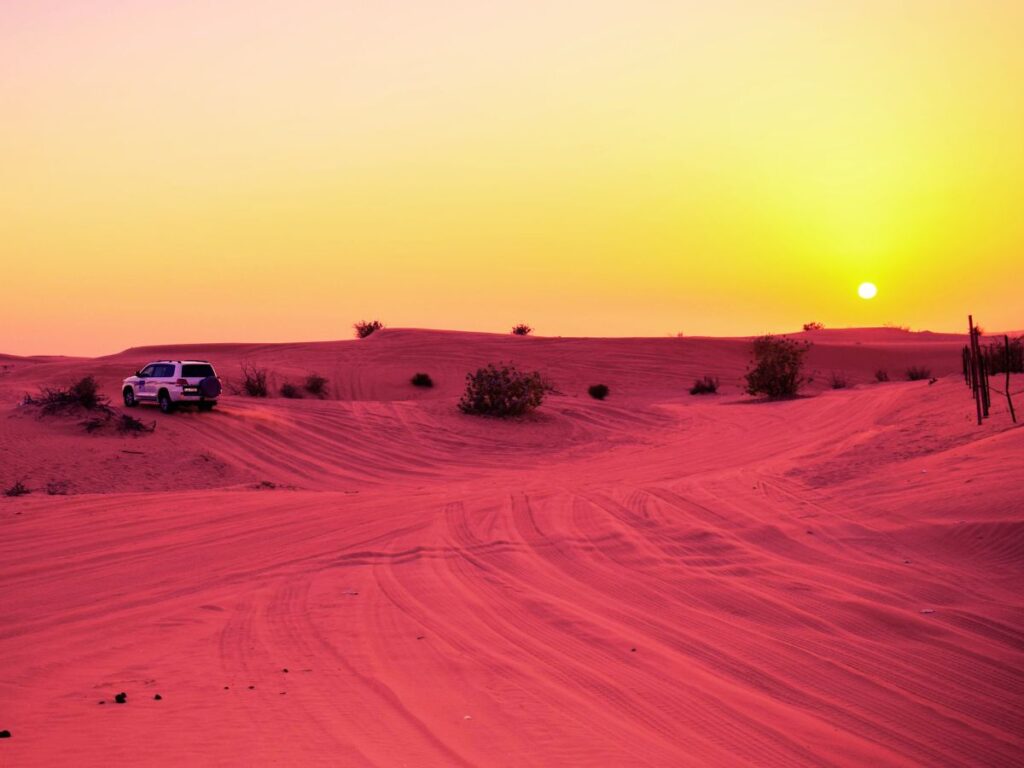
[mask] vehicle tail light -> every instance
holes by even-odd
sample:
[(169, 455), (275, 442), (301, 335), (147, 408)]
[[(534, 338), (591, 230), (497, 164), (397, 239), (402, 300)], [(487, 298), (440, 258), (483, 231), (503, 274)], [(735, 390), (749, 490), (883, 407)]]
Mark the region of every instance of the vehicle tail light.
[(178, 386), (182, 386), (183, 387), (188, 385), (188, 383), (187, 379), (183, 378), (179, 378), (176, 382), (177, 387)]

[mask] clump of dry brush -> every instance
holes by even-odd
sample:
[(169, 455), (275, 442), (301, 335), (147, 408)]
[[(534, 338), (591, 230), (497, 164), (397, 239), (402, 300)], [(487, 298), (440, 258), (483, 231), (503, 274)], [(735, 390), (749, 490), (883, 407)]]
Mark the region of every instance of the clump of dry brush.
[(500, 364), (491, 364), (467, 375), (466, 389), (459, 403), (459, 408), (463, 413), (505, 418), (523, 415), (539, 407), (551, 386), (544, 381), (539, 372), (521, 372), (512, 365)]
[(753, 367), (746, 373), (747, 389), (748, 394), (755, 395), (762, 394), (771, 399), (795, 397), (805, 380), (802, 374), (804, 357), (811, 345), (805, 343), (801, 343), (788, 338), (768, 335), (757, 339), (753, 343)]
[(39, 416), (86, 416), (80, 423), (85, 432), (93, 433), (109, 427), (121, 434), (140, 434), (154, 432), (156, 423), (147, 424), (132, 416), (119, 412), (109, 405), (109, 399), (100, 393), (98, 384), (92, 376), (86, 376), (65, 388), (53, 387), (42, 388), (36, 395), (26, 394), (23, 399), (23, 406), (38, 409)]
[(384, 328), (384, 324), (380, 320), (364, 321), (356, 322), (353, 326), (356, 336), (361, 339), (366, 338), (375, 332)]
[(703, 378), (696, 379), (689, 391), (691, 395), (697, 395), (716, 394), (719, 387), (719, 379), (706, 374)]

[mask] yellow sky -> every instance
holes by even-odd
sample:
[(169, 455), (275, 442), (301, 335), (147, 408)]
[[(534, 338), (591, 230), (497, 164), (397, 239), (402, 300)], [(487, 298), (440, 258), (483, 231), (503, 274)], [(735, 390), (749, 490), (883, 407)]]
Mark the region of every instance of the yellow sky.
[[(1024, 327), (1024, 45), (1024, 2), (641, 2), (497, 3), (463, 2), (44, 2), (0, 4), (0, 352), (96, 354), (144, 343), (229, 340), (298, 340), (348, 337), (353, 320), (378, 316), (390, 325), (505, 331), (521, 320), (550, 335), (742, 334), (792, 329), (811, 319), (833, 326), (895, 324), (959, 331), (969, 310), (989, 329)], [(880, 295), (869, 303), (856, 297), (863, 280), (877, 282)]]

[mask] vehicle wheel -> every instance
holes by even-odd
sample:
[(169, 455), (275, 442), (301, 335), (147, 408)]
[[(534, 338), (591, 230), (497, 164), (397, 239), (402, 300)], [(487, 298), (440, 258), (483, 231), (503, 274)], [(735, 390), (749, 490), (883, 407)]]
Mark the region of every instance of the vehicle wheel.
[(166, 390), (162, 390), (158, 396), (158, 403), (160, 411), (165, 414), (170, 414), (174, 409), (174, 404)]
[(133, 389), (129, 387), (125, 387), (123, 391), (123, 400), (125, 407), (135, 407), (137, 404)]
[(199, 410), (202, 412), (209, 412), (214, 408), (215, 404), (214, 402), (199, 402)]

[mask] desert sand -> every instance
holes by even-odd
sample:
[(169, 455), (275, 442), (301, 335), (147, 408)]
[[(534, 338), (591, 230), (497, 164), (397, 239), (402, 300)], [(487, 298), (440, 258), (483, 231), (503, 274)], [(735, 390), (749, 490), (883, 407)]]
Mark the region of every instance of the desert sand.
[[(284, 344), (181, 345), (136, 349), (98, 359), (1, 357), (0, 483), (24, 479), (32, 494), (0, 500), (0, 696), (0, 765), (571, 766), (1008, 766), (1024, 764), (1024, 430), (1013, 427), (1000, 399), (981, 428), (958, 369), (963, 337), (880, 329), (812, 332), (810, 398), (756, 403), (739, 386), (750, 346), (744, 339), (567, 339), (388, 329), (363, 340)], [(209, 358), (230, 379), (243, 360), (268, 367), (276, 385), (315, 369), (331, 380), (327, 400), (225, 397), (213, 413), (133, 411), (158, 427), (146, 436), (86, 435), (73, 419), (41, 418), (18, 405), (23, 393), (93, 374), (116, 402), (120, 380), (152, 358)], [(533, 417), (504, 422), (463, 415), (455, 407), (467, 371), (499, 359), (544, 372), (559, 389)], [(704, 373), (722, 378), (719, 395), (693, 398), (686, 389)], [(938, 382), (900, 380), (910, 364), (929, 365)], [(832, 370), (850, 375), (851, 388), (831, 391), (824, 381)], [(438, 386), (420, 391), (407, 383), (415, 371), (429, 372)], [(585, 394), (597, 382), (612, 388), (602, 403)], [(875, 383), (877, 368), (888, 368), (892, 382)]]

